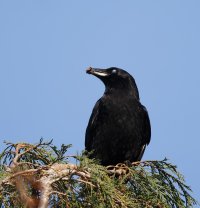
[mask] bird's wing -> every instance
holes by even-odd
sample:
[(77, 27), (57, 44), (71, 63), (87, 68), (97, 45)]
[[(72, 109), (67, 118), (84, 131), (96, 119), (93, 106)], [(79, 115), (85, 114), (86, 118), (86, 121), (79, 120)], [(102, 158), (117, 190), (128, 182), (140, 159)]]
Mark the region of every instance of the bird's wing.
[(92, 149), (93, 137), (94, 139), (95, 134), (95, 130), (97, 126), (97, 119), (99, 115), (99, 111), (101, 103), (101, 102), (100, 98), (96, 103), (94, 107), (88, 123), (88, 125), (86, 129), (85, 140), (85, 146), (87, 151), (91, 151)]
[(137, 157), (135, 154), (135, 159), (136, 161), (140, 161), (143, 155), (147, 145), (149, 144), (151, 137), (151, 127), (149, 118), (147, 110), (145, 107), (146, 106), (141, 105), (140, 108), (140, 118), (142, 119), (143, 123), (141, 130), (140, 128), (140, 133), (142, 137), (140, 138), (142, 139), (140, 145), (140, 149), (139, 147), (137, 152), (136, 150)]
[(142, 111), (144, 123), (143, 130), (143, 134), (144, 132), (143, 136), (142, 141), (143, 139), (143, 144), (148, 145), (150, 143), (151, 135), (151, 128), (150, 121), (147, 110), (144, 105), (143, 107), (142, 105), (143, 110)]

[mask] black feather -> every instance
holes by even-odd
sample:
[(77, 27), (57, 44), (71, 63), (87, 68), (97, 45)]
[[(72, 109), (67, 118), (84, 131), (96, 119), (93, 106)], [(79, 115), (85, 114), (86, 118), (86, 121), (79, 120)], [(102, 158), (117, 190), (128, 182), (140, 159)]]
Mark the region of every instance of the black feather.
[(89, 68), (86, 73), (92, 74), (102, 80), (105, 85), (105, 90), (104, 94), (97, 102), (93, 110), (86, 130), (85, 141), (85, 147), (88, 152), (92, 152), (90, 157), (98, 159), (102, 165), (111, 165), (127, 161), (127, 160), (131, 162), (141, 160), (146, 146), (150, 142), (151, 132), (150, 122), (147, 110), (140, 102), (139, 97), (139, 93), (134, 78), (124, 70), (114, 67), (106, 69), (99, 69)]

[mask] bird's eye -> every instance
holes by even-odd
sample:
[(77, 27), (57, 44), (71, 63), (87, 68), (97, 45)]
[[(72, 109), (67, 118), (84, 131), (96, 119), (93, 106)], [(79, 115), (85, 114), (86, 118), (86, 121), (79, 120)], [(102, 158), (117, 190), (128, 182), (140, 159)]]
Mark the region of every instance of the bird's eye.
[(116, 74), (117, 72), (116, 68), (115, 70), (114, 68), (112, 71), (112, 74)]

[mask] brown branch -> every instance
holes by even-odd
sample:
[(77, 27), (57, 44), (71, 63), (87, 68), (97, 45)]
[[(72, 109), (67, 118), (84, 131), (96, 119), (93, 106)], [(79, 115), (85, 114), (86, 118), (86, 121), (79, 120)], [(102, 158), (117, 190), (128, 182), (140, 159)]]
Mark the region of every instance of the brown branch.
[[(15, 167), (18, 163), (19, 158), (23, 155), (31, 151), (32, 150), (36, 149), (41, 145), (40, 143), (36, 145), (24, 144), (25, 143), (20, 143), (16, 145), (15, 150), (15, 156), (13, 160), (13, 164)], [(27, 148), (25, 147), (29, 147), (28, 149), (21, 153), (20, 154), (20, 150), (23, 148)]]

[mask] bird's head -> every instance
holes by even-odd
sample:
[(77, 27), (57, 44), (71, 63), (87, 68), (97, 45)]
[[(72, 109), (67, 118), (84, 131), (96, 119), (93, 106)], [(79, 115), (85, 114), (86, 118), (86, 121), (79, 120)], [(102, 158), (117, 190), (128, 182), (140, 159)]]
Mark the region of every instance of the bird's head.
[(89, 67), (86, 71), (89, 74), (91, 74), (97, 77), (104, 83), (106, 88), (106, 92), (109, 92), (115, 90), (120, 90), (127, 91), (134, 95), (136, 99), (139, 99), (139, 93), (134, 79), (129, 73), (122, 69), (115, 67), (111, 67), (106, 69), (102, 69)]

